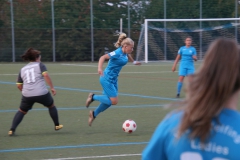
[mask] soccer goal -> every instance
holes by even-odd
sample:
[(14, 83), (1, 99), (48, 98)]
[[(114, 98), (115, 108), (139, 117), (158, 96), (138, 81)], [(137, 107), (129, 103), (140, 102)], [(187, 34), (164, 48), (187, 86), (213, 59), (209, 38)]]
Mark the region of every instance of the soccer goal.
[(236, 38), (239, 43), (240, 37), (240, 18), (221, 18), (217, 19), (145, 19), (145, 22), (142, 26), (138, 43), (137, 48), (136, 60), (143, 61), (147, 63), (150, 61), (163, 61), (174, 60), (180, 47), (185, 45), (185, 38), (189, 36), (192, 37), (192, 46), (196, 48), (197, 52), (198, 59), (202, 59), (207, 49), (209, 44), (215, 39), (219, 37)]

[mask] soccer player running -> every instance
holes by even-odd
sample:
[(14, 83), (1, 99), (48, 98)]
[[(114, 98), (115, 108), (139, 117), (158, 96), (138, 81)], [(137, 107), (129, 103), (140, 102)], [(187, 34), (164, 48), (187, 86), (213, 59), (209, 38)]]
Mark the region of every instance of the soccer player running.
[[(130, 54), (132, 53), (134, 46), (134, 42), (130, 37), (129, 39), (125, 33), (121, 33), (119, 36), (118, 40), (115, 44), (116, 50), (110, 53), (104, 55), (100, 57), (98, 65), (98, 72), (100, 76), (100, 83), (103, 89), (103, 95), (96, 95), (90, 92), (86, 101), (86, 107), (88, 108), (90, 104), (94, 101), (99, 101), (100, 103), (98, 107), (94, 111), (90, 110), (89, 114), (89, 118), (88, 123), (90, 127), (93, 121), (96, 117), (97, 117), (99, 113), (104, 111), (112, 105), (116, 105), (118, 102), (118, 79), (119, 73), (124, 65), (126, 65), (128, 61), (128, 59), (136, 65), (140, 65), (141, 63), (136, 61), (132, 58)], [(109, 59), (108, 64), (104, 71), (103, 72), (103, 67), (104, 61)]]
[(57, 130), (61, 129), (64, 126), (59, 124), (58, 115), (57, 109), (56, 108), (54, 104), (54, 101), (46, 86), (45, 81), (47, 82), (53, 95), (56, 95), (56, 90), (55, 90), (50, 77), (47, 71), (47, 70), (46, 66), (42, 63), (41, 62), (41, 58), (40, 51), (30, 48), (21, 56), (23, 60), (31, 62), (21, 68), (19, 75), (18, 74), (17, 85), (18, 89), (22, 92), (22, 97), (20, 106), (18, 112), (16, 113), (12, 123), (12, 125), (8, 133), (11, 137), (15, 132), (17, 127), (20, 123), (27, 112), (31, 109), (34, 104), (35, 103), (39, 103), (47, 107), (49, 111), (49, 113), (54, 123), (54, 129)]
[(179, 60), (181, 59), (180, 65), (179, 68), (179, 77), (177, 85), (177, 93), (176, 98), (179, 98), (180, 96), (181, 89), (183, 85), (183, 83), (184, 77), (194, 73), (195, 70), (193, 60), (197, 61), (196, 53), (196, 49), (195, 48), (191, 46), (192, 42), (192, 38), (191, 37), (187, 37), (185, 40), (185, 46), (183, 46), (179, 49), (178, 54), (172, 67), (172, 69), (173, 73), (176, 69), (176, 66)]
[(173, 107), (180, 107), (182, 108), (167, 115), (163, 121), (159, 125), (156, 129), (150, 141), (142, 154), (142, 160), (225, 160), (240, 160), (240, 124), (240, 113), (237, 109), (240, 89), (240, 50), (237, 41), (233, 39), (220, 38), (211, 43), (211, 44), (207, 51), (203, 62), (200, 68), (195, 74), (191, 75), (187, 85), (187, 95), (185, 100), (171, 105)]

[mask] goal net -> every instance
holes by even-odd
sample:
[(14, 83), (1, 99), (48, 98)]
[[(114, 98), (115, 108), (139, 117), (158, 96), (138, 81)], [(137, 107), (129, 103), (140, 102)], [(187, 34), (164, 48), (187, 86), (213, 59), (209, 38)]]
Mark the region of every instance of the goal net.
[(147, 63), (150, 61), (161, 61), (174, 60), (180, 47), (185, 45), (184, 41), (188, 36), (192, 37), (192, 46), (196, 48), (197, 52), (198, 59), (202, 59), (207, 49), (209, 44), (215, 39), (219, 37), (236, 38), (239, 42), (240, 36), (240, 18), (221, 18), (219, 19), (145, 19), (145, 23), (142, 27), (138, 43), (137, 48), (136, 60), (140, 61), (144, 61)]

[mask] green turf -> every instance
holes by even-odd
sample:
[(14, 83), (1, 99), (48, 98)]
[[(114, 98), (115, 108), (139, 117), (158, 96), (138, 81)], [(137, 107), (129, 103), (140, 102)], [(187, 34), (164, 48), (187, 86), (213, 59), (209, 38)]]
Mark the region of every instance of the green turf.
[[(151, 63), (140, 66), (127, 65), (123, 68), (119, 77), (119, 103), (99, 115), (90, 128), (87, 123), (89, 110), (96, 108), (99, 102), (93, 102), (89, 109), (85, 108), (85, 101), (89, 92), (93, 92), (97, 94), (101, 94), (101, 87), (99, 83), (99, 77), (97, 73), (97, 63), (45, 63), (58, 93), (54, 98), (59, 113), (60, 123), (64, 125), (63, 129), (59, 131), (54, 131), (53, 123), (48, 113), (48, 110), (39, 104), (35, 104), (33, 109), (25, 116), (22, 122), (18, 127), (15, 136), (9, 137), (7, 134), (13, 118), (19, 106), (21, 95), (15, 84), (18, 72), (25, 63), (4, 63), (0, 64), (0, 83), (1, 89), (0, 120), (1, 124), (0, 135), (0, 160), (16, 160), (59, 159), (63, 158), (82, 159), (85, 157), (88, 159), (113, 159), (120, 160), (127, 159), (131, 160), (140, 159), (140, 155), (150, 138), (154, 130), (161, 120), (171, 110), (164, 108), (164, 105), (176, 101), (175, 97), (178, 74), (171, 72), (172, 63), (168, 62), (160, 62), (158, 63)], [(122, 124), (126, 119), (132, 119), (136, 121), (137, 125), (137, 130), (132, 134), (127, 134), (123, 132), (121, 128)], [(180, 96), (184, 98), (184, 93)], [(198, 68), (199, 62), (196, 66)], [(106, 156), (101, 158), (99, 156)]]

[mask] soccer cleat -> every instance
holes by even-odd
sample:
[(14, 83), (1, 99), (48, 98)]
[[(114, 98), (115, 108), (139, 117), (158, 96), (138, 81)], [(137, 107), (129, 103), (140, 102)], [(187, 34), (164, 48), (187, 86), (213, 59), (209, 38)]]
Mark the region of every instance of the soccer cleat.
[(8, 133), (9, 137), (10, 136), (14, 135), (14, 133), (11, 129)]
[(95, 117), (94, 119), (94, 113), (91, 109), (89, 113), (89, 118), (88, 122), (89, 126), (91, 126), (93, 121), (94, 121)]
[(86, 105), (87, 109), (89, 106), (93, 101), (93, 96), (94, 94), (93, 93), (89, 93), (88, 97), (86, 101)]
[(178, 94), (177, 93), (176, 98), (179, 98), (180, 96), (180, 94)]
[(57, 131), (63, 128), (63, 125), (57, 125), (59, 126), (55, 126), (55, 130)]

